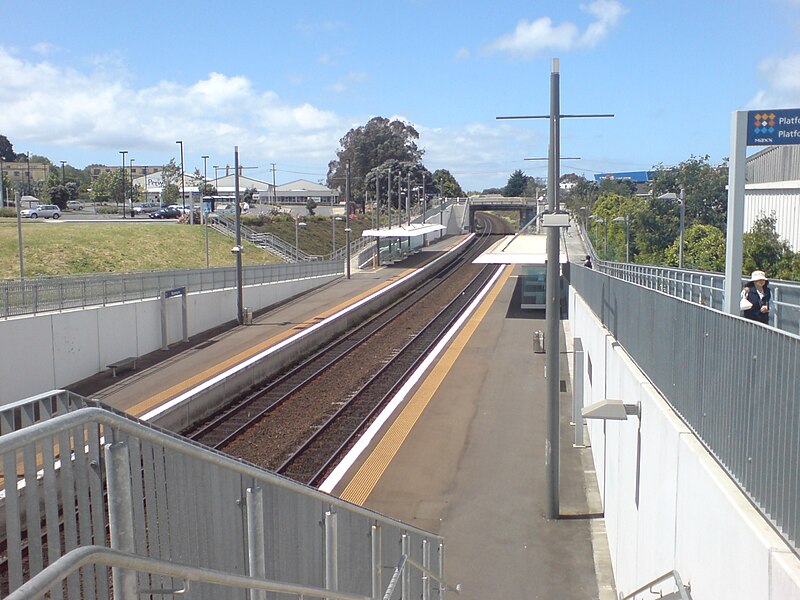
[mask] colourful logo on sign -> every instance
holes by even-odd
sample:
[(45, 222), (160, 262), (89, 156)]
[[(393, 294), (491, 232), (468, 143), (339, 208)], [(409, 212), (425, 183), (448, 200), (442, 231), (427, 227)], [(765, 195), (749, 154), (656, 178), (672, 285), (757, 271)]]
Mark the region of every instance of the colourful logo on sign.
[(754, 120), (753, 127), (754, 125), (753, 133), (758, 134), (774, 133), (775, 129), (775, 123), (776, 115), (773, 113), (756, 113), (754, 116)]

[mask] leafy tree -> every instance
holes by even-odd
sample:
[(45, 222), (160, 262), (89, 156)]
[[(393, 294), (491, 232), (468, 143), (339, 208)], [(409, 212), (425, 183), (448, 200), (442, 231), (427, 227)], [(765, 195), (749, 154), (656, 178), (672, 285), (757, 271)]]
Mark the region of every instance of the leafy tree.
[(346, 169), (348, 159), (350, 164), (350, 193), (352, 202), (363, 206), (366, 188), (370, 185), (366, 176), (372, 171), (394, 161), (415, 165), (419, 165), (424, 151), (418, 148), (415, 141), (419, 138), (419, 134), (412, 126), (397, 120), (392, 121), (382, 117), (374, 117), (365, 125), (350, 130), (340, 141), (340, 148), (337, 152), (337, 158), (328, 164), (327, 185), (332, 188), (345, 189)]
[(112, 202), (119, 205), (123, 199), (123, 175), (121, 170), (113, 170), (115, 171), (101, 173), (94, 182), (89, 196), (92, 201), (97, 203)]
[(578, 176), (573, 180), (575, 184), (569, 192), (564, 195), (563, 202), (568, 210), (584, 219), (593, 212), (594, 205), (600, 193), (599, 188), (594, 182)]
[(432, 176), (432, 180), (434, 181), (440, 195), (447, 198), (465, 197), (466, 195), (460, 185), (451, 173), (445, 169), (437, 169)]
[(481, 193), (481, 194), (486, 195), (502, 195), (504, 189), (500, 188), (485, 188)]
[(14, 152), (12, 143), (9, 141), (5, 135), (0, 135), (0, 160), (7, 162), (12, 162), (16, 160), (16, 155)]
[(674, 168), (657, 167), (653, 177), (653, 195), (657, 197), (667, 192), (679, 193), (683, 188), (686, 205), (685, 210), (685, 223), (687, 228), (696, 222), (715, 226), (723, 231), (726, 227), (727, 215), (727, 197), (728, 169), (726, 164), (715, 166), (709, 165), (709, 156), (691, 157)]
[(782, 279), (787, 275), (791, 277), (792, 266), (795, 260), (795, 256), (788, 242), (780, 239), (776, 229), (777, 220), (774, 213), (768, 216), (763, 215), (755, 220), (750, 230), (743, 235), (743, 274), (747, 275), (756, 270), (762, 270), (766, 272), (768, 277)]
[(315, 211), (317, 207), (317, 203), (313, 198), (309, 198), (306, 203), (306, 207), (308, 214), (308, 215), (313, 216), (315, 215)]
[(164, 206), (177, 203), (181, 198), (181, 191), (180, 184), (181, 170), (173, 157), (168, 164), (163, 167), (161, 171), (163, 187), (161, 202)]
[[(391, 199), (391, 206), (396, 209), (405, 209), (405, 198), (400, 198), (398, 191), (398, 186), (402, 194), (405, 194), (410, 181), (411, 189), (422, 187), (423, 179), (426, 183), (426, 191), (431, 182), (435, 181), (435, 177), (420, 163), (390, 159), (366, 173), (363, 179), (366, 188), (373, 193), (376, 187), (375, 180), (379, 180), (379, 191), (381, 206), (386, 206), (387, 191)], [(387, 190), (389, 179), (388, 174), (391, 173), (391, 190)], [(351, 200), (355, 206), (357, 203), (353, 198), (351, 189)], [(412, 194), (412, 200), (417, 201), (418, 197)]]
[(72, 181), (62, 184), (60, 173), (52, 172), (49, 177), (45, 186), (45, 191), (51, 203), (58, 205), (62, 210), (65, 209), (67, 201), (77, 199), (78, 195), (78, 184)]
[(503, 189), (503, 196), (508, 197), (517, 197), (523, 195), (527, 182), (526, 177), (522, 171), (518, 169), (512, 173), (508, 180), (506, 185)]
[[(716, 272), (723, 272), (725, 267), (725, 235), (721, 230), (711, 225), (696, 223), (685, 231), (683, 262), (684, 268)], [(680, 239), (678, 238), (665, 250), (664, 257), (667, 265), (678, 266), (679, 262), (679, 249)]]

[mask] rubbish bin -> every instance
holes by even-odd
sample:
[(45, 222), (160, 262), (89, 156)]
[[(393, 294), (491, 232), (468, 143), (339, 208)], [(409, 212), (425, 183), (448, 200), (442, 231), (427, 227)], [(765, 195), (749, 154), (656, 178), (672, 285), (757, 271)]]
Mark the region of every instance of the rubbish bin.
[(244, 325), (252, 325), (252, 308), (248, 307), (245, 307), (244, 310), (243, 318), (244, 322)]

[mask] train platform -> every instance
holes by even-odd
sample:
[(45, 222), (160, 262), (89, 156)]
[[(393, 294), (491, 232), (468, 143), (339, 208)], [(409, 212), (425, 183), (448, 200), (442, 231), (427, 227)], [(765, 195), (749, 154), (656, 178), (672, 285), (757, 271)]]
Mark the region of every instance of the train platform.
[[(331, 492), (345, 500), (445, 536), (447, 580), (462, 585), (461, 598), (548, 598), (612, 600), (615, 596), (601, 507), (590, 450), (572, 448), (571, 381), (567, 359), (561, 366), (561, 428), (560, 519), (546, 519), (544, 355), (533, 353), (533, 330), (544, 330), (544, 311), (520, 310), (520, 287), (517, 268), (506, 267), (473, 315), (465, 323), (369, 449)], [(207, 334), (171, 349), (168, 356), (143, 357), (142, 367), (115, 380), (105, 373), (75, 386), (75, 391), (140, 416), (154, 405), (222, 369), (279, 341), (392, 282), (430, 257), (424, 252), (442, 252), (464, 238), (460, 236), (431, 247), (399, 264), (370, 271), (354, 271), (350, 280), (344, 278), (254, 318), (255, 324)], [(568, 232), (565, 239), (571, 262), (583, 261), (581, 241)], [(566, 321), (561, 342), (563, 357), (571, 359), (571, 338)]]
[(431, 254), (442, 254), (465, 239), (465, 235), (451, 237), (430, 245), (400, 262), (375, 269), (352, 270), (350, 279), (343, 277), (292, 300), (254, 315), (252, 326), (228, 325), (194, 336), (187, 342), (175, 343), (166, 350), (158, 350), (137, 358), (136, 370), (128, 370), (115, 377), (109, 369), (66, 388), (85, 397), (94, 398), (116, 409), (141, 417), (155, 407), (213, 377), (228, 368), (275, 345), (346, 307), (400, 279), (431, 259)]
[[(507, 267), (491, 291), (407, 401), (406, 405), (349, 475), (332, 491), (341, 498), (445, 536), (447, 579), (461, 584), (463, 598), (560, 598), (564, 599), (615, 598), (602, 511), (589, 449), (572, 448), (571, 388), (568, 360), (562, 360), (560, 376), (561, 431), (560, 520), (546, 519), (547, 498), (545, 462), (545, 355), (533, 353), (532, 333), (544, 329), (544, 311), (519, 310), (521, 292), (515, 268)], [(562, 357), (570, 359), (569, 335), (562, 332)]]

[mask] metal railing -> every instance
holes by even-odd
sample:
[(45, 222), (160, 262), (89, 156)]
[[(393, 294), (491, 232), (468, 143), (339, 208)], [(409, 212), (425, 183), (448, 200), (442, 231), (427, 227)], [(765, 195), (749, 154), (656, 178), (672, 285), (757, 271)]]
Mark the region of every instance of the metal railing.
[[(440, 537), (300, 485), (121, 414), (95, 406), (69, 411), (64, 409), (48, 419), (43, 415), (0, 436), (2, 522), (7, 551), (7, 577), (0, 578), (0, 596), (103, 599), (182, 593), (191, 580), (191, 598), (240, 599), (244, 588), (294, 594), (300, 597), (361, 598), (391, 598), (399, 577), (401, 597), (442, 598), (447, 587), (444, 583), (444, 544)], [(62, 391), (18, 403), (6, 413), (33, 412), (49, 405), (49, 399), (78, 400)], [(390, 575), (385, 565), (399, 565)]]
[[(317, 260), (317, 257), (308, 254), (281, 238), (271, 233), (257, 231), (245, 225), (239, 225), (242, 238), (259, 247), (289, 262), (296, 261), (306, 261)], [(212, 227), (224, 234), (235, 238), (236, 225), (235, 219), (220, 215), (216, 215), (208, 220)]]
[[(222, 267), (218, 268), (138, 273), (108, 274), (61, 277), (38, 277), (0, 281), (0, 318), (133, 301), (159, 297), (162, 291), (185, 287), (188, 293), (236, 287), (236, 267)], [(340, 261), (308, 261), (308, 262), (245, 266), (242, 271), (243, 285), (256, 285), (342, 273), (344, 268)]]
[[(678, 572), (673, 570), (651, 581), (625, 596), (620, 592), (620, 600), (634, 600), (641, 594), (648, 594), (647, 598), (653, 598), (656, 594), (663, 600), (692, 600), (691, 595), (691, 590), (689, 585), (684, 585)], [(662, 586), (667, 583), (676, 589), (664, 596)]]
[(574, 264), (571, 268), (571, 285), (736, 483), (797, 553), (800, 539), (800, 433), (800, 335), (782, 331), (687, 300), (681, 299)]

